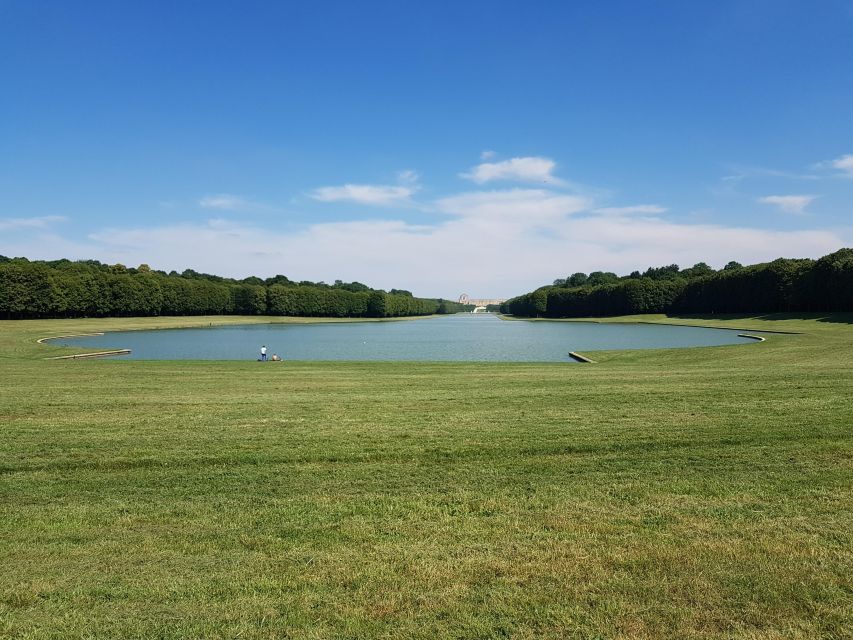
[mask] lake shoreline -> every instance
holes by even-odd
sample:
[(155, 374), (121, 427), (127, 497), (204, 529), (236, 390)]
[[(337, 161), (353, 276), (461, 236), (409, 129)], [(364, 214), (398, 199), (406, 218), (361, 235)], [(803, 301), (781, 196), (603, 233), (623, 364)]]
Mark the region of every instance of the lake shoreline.
[(716, 347), (749, 343), (730, 329), (635, 322), (611, 323), (503, 323), (493, 314), (454, 314), (419, 318), (432, 319), (431, 323), (340, 321), (326, 322), (322, 319), (270, 322), (260, 322), (260, 317), (244, 324), (239, 317), (229, 318), (229, 322), (187, 323), (175, 328), (162, 323), (150, 332), (146, 326), (135, 326), (123, 332), (119, 327), (96, 335), (55, 339), (52, 345), (100, 351), (122, 348), (131, 350), (122, 360), (245, 360), (255, 358), (262, 344), (288, 361), (367, 361), (450, 362), (575, 362), (568, 352), (587, 352)]

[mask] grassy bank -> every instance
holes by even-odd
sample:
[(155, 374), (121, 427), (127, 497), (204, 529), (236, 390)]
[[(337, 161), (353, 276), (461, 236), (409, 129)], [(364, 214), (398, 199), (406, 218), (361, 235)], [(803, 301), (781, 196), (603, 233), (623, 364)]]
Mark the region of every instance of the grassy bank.
[(853, 535), (853, 315), (805, 318), (639, 318), (797, 333), (754, 344), (681, 350), (597, 352), (598, 364), (312, 363), (89, 361), (43, 361), (63, 350), (34, 343), (44, 336), (224, 320), (192, 318), (0, 322), (0, 637), (41, 638), (515, 637), (522, 638), (845, 638), (853, 624)]

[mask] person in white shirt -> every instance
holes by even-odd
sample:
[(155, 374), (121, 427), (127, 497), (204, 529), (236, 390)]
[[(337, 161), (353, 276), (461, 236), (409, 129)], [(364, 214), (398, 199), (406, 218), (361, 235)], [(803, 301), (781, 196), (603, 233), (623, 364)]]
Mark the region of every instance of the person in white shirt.
[(267, 359), (267, 349), (265, 345), (263, 345), (260, 350), (261, 360), (262, 361), (266, 361)]

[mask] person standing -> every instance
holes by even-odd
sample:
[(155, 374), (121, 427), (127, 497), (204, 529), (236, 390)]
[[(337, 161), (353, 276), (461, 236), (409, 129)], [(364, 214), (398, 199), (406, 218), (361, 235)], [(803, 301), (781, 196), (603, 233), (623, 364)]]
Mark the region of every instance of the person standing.
[(263, 345), (260, 350), (261, 360), (262, 361), (267, 361), (267, 349), (265, 345)]

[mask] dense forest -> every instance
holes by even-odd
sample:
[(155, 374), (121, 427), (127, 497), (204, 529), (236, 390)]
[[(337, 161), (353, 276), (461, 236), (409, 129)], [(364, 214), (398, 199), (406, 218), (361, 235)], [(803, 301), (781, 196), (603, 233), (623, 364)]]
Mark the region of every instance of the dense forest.
[(394, 317), (453, 313), (472, 310), (473, 306), (440, 299), (417, 298), (405, 290), (376, 290), (358, 282), (345, 283), (339, 280), (330, 285), (322, 282), (293, 282), (281, 274), (264, 280), (254, 277), (237, 280), (186, 270), (181, 273), (156, 271), (143, 264), (136, 268), (129, 268), (120, 264), (108, 265), (95, 261), (38, 261), (0, 256), (0, 318), (6, 319), (225, 314), (330, 317)]
[(747, 266), (732, 261), (717, 272), (703, 262), (684, 270), (674, 264), (620, 277), (611, 272), (577, 273), (531, 292), (511, 299), (501, 305), (501, 312), (519, 316), (538, 317), (570, 317), (624, 315), (646, 313), (682, 313), (691, 314), (793, 312), (853, 311), (853, 249), (845, 248), (818, 259), (778, 259), (771, 262)]

